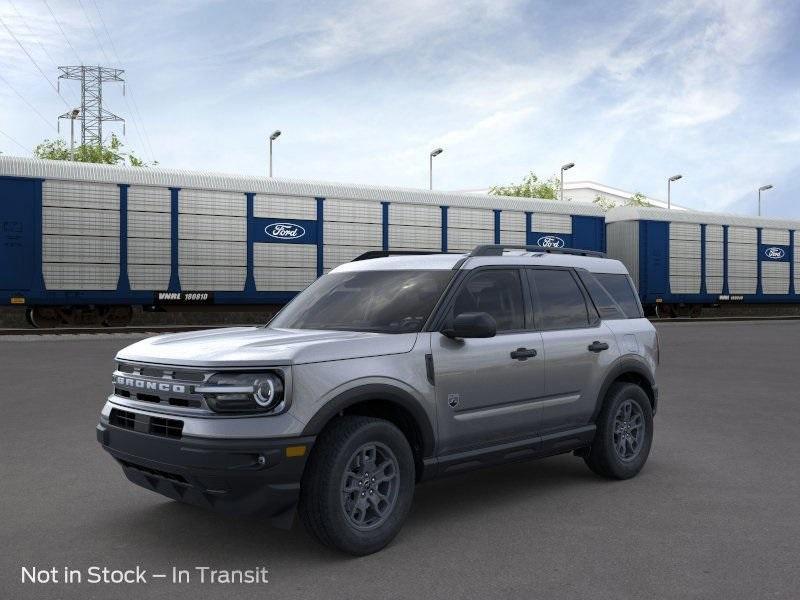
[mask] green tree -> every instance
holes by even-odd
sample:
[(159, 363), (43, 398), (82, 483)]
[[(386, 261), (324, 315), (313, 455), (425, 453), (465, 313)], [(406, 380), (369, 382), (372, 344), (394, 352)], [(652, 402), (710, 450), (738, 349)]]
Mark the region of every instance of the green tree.
[[(96, 146), (83, 144), (75, 147), (74, 160), (78, 162), (83, 162), (119, 165), (129, 164), (133, 166), (145, 167), (150, 165), (139, 158), (132, 152), (123, 151), (124, 143), (113, 133), (108, 145)], [(47, 139), (35, 147), (34, 152), (35, 156), (42, 159), (70, 161), (70, 150), (65, 140), (61, 139), (51, 140)], [(155, 166), (159, 163), (155, 161), (151, 164)]]
[(540, 180), (532, 170), (519, 184), (510, 184), (507, 186), (494, 186), (490, 188), (489, 193), (496, 195), (550, 199), (558, 199), (560, 190), (560, 181), (558, 177), (554, 175), (544, 181)]
[(646, 196), (640, 192), (636, 192), (625, 204), (628, 206), (649, 207), (654, 206), (646, 200)]
[(603, 211), (607, 211), (617, 206), (617, 203), (612, 199), (603, 195), (599, 194), (594, 198), (593, 203), (598, 205)]
[[(621, 206), (649, 207), (654, 206), (646, 200), (646, 196), (640, 192), (636, 192), (626, 201)], [(616, 201), (604, 195), (598, 194), (593, 201), (593, 203), (597, 204), (602, 210), (607, 211), (620, 205)]]

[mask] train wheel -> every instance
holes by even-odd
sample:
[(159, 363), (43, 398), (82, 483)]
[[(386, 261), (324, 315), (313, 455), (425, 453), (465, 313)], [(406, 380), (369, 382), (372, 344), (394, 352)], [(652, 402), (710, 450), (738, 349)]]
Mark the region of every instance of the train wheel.
[(31, 308), (26, 308), (25, 311), (25, 317), (26, 321), (31, 327), (35, 327), (34, 323), (32, 319), (32, 315), (33, 309)]
[(691, 306), (690, 311), (690, 317), (693, 318), (697, 318), (701, 316), (702, 312), (702, 305), (698, 304), (695, 304)]
[(102, 314), (102, 325), (109, 327), (124, 327), (130, 324), (133, 314), (132, 306), (117, 305), (119, 306), (109, 306)]
[(30, 309), (29, 317), (29, 321), (34, 328), (54, 328), (59, 327), (65, 324), (60, 311), (57, 307), (49, 307), (35, 306)]

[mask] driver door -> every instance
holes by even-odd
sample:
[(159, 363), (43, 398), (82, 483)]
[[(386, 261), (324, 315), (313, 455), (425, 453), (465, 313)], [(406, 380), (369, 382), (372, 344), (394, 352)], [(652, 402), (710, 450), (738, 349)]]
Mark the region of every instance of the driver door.
[(534, 329), (527, 282), (518, 268), (499, 268), (490, 267), (473, 270), (456, 290), (446, 312), (444, 323), (446, 328), (457, 315), (466, 312), (486, 312), (497, 322), (497, 334), (492, 338), (452, 339), (433, 331), (431, 339), (434, 366), (440, 452), (446, 454), (518, 439), (537, 436), (540, 428), (541, 408), (538, 403), (544, 393), (544, 357), (542, 335)]

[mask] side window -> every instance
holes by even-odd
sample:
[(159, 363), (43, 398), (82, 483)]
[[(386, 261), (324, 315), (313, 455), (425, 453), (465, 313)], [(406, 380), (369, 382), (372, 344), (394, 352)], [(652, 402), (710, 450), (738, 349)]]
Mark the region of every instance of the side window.
[(458, 292), (451, 312), (448, 319), (451, 323), (454, 317), (465, 312), (484, 312), (489, 314), (497, 321), (497, 332), (524, 329), (524, 306), (522, 289), (519, 271), (515, 269), (492, 269), (473, 273)]
[(624, 312), (627, 318), (642, 318), (643, 314), (638, 297), (635, 292), (631, 281), (628, 275), (622, 274), (609, 274), (595, 273), (594, 276), (603, 286)]
[(570, 271), (563, 270), (529, 269), (528, 275), (536, 291), (536, 297), (538, 301), (538, 312), (541, 320), (538, 324), (541, 329), (567, 329), (585, 327), (589, 327), (589, 317), (584, 296), (576, 281)]
[(586, 287), (593, 302), (601, 318), (606, 319), (624, 319), (628, 318), (624, 311), (600, 282), (595, 277), (595, 275), (587, 271), (578, 271), (579, 277)]

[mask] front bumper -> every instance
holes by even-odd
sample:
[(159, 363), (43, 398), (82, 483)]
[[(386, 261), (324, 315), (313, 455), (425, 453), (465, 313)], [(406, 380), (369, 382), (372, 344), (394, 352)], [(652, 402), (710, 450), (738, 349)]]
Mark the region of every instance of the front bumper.
[(131, 482), (168, 497), (188, 503), (235, 515), (261, 515), (272, 519), (275, 525), (290, 526), (300, 490), (300, 482), (307, 458), (314, 442), (314, 436), (288, 438), (248, 439), (244, 440), (189, 437), (173, 439), (115, 426), (101, 420), (96, 429), (98, 442), (119, 462), (126, 476)]

